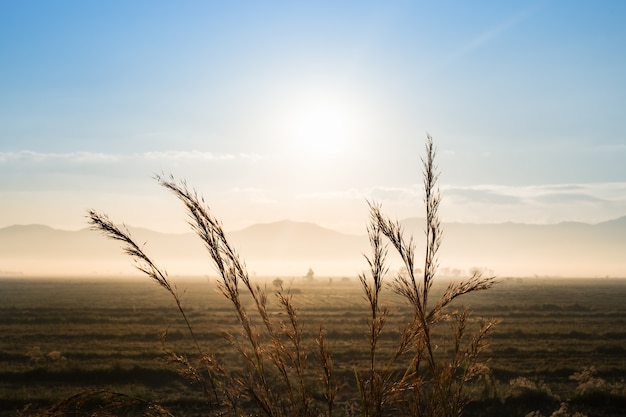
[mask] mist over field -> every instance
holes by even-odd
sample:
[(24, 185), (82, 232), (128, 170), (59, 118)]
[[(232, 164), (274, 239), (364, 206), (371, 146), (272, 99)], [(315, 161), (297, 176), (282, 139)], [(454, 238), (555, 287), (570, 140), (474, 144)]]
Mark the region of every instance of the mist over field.
[[(626, 216), (610, 221), (596, 224), (576, 223), (572, 222), (546, 225), (514, 223), (486, 224), (444, 223), (444, 237), (440, 257), (440, 274), (458, 278), (468, 274), (470, 269), (479, 268), (499, 276), (626, 277)], [(342, 276), (353, 277), (367, 267), (363, 257), (369, 250), (368, 236), (341, 233), (309, 223), (288, 221), (257, 224), (241, 230), (226, 233), (244, 260), (251, 274), (261, 276), (304, 276), (310, 267), (319, 276)], [(124, 275), (136, 273), (130, 260), (122, 254), (118, 244), (91, 230), (67, 231), (39, 225), (5, 227), (0, 229), (0, 275), (55, 276)], [(204, 276), (215, 273), (200, 239), (192, 233), (170, 234), (130, 227), (132, 234), (157, 261), (173, 275)], [(424, 244), (424, 222), (416, 217), (401, 221), (407, 235), (413, 235), (419, 248)]]

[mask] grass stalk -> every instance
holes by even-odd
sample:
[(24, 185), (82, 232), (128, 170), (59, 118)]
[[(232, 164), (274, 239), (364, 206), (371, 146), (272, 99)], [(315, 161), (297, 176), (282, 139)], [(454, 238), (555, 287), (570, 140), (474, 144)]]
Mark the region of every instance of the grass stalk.
[[(441, 197), (437, 184), (439, 176), (435, 163), (436, 150), (430, 134), (426, 142), (426, 156), (422, 159), (426, 216), (424, 269), (421, 280), (417, 277), (415, 265), (416, 244), (412, 237), (407, 240), (399, 222), (388, 219), (382, 212), (380, 205), (370, 203), (370, 219), (369, 232), (372, 258), (367, 258), (372, 278), (371, 283), (361, 274), (360, 281), (371, 308), (370, 339), (369, 388), (369, 392), (361, 383), (363, 395), (370, 396), (362, 403), (368, 408), (363, 414), (369, 416), (382, 416), (384, 402), (409, 403), (410, 415), (455, 417), (459, 415), (465, 400), (463, 386), (473, 375), (473, 369), (477, 366), (479, 353), (483, 350), (485, 338), (496, 322), (490, 321), (483, 325), (475, 336), (466, 341), (467, 313), (448, 315), (447, 310), (455, 299), (465, 294), (490, 288), (495, 282), (494, 277), (484, 277), (477, 271), (468, 279), (459, 283), (451, 283), (433, 307), (429, 306), (430, 291), (438, 270), (438, 252), (441, 245), (443, 232), (438, 213), (441, 201)], [(404, 328), (397, 348), (387, 363), (392, 364), (404, 353), (411, 351), (412, 357), (401, 378), (390, 385), (383, 382), (389, 377), (388, 368), (377, 368), (375, 360), (378, 339), (383, 326), (386, 311), (379, 306), (379, 288), (385, 269), (380, 239), (381, 234), (385, 236), (404, 264), (405, 274), (398, 274), (391, 285), (394, 291), (405, 299), (412, 306), (413, 316), (411, 324)], [(450, 319), (455, 320), (451, 337), (455, 347), (451, 358), (446, 358), (441, 354), (436, 354), (432, 336), (441, 322)], [(408, 386), (412, 394), (407, 398), (402, 396)], [(467, 347), (462, 349), (463, 342), (467, 343)]]
[[(361, 412), (364, 417), (378, 417), (389, 415), (458, 417), (466, 403), (464, 385), (479, 373), (483, 365), (479, 358), (486, 345), (486, 338), (497, 322), (484, 321), (473, 334), (469, 325), (469, 311), (450, 311), (453, 302), (465, 294), (488, 289), (495, 283), (494, 277), (484, 277), (477, 271), (466, 280), (450, 284), (439, 299), (433, 304), (430, 293), (438, 268), (438, 252), (442, 242), (443, 230), (438, 214), (441, 198), (437, 184), (439, 176), (435, 163), (436, 153), (432, 138), (427, 136), (426, 156), (422, 158), (426, 216), (424, 261), (423, 272), (416, 267), (416, 243), (412, 237), (406, 238), (401, 224), (386, 217), (379, 204), (368, 202), (370, 211), (367, 229), (371, 254), (365, 257), (370, 271), (357, 275), (368, 307), (367, 324), (367, 363), (354, 368), (356, 391), (361, 401)], [(266, 289), (251, 281), (244, 263), (228, 241), (222, 225), (202, 198), (183, 181), (157, 174), (156, 180), (182, 202), (187, 212), (189, 225), (202, 241), (218, 274), (217, 288), (233, 307), (241, 333), (224, 335), (245, 363), (243, 372), (223, 365), (217, 355), (207, 355), (195, 333), (181, 302), (176, 286), (171, 284), (166, 272), (158, 267), (134, 241), (126, 227), (118, 227), (105, 215), (89, 210), (89, 220), (93, 228), (122, 243), (124, 252), (134, 260), (136, 268), (166, 290), (173, 298), (206, 371), (206, 377), (197, 372), (185, 357), (171, 353), (176, 362), (189, 369), (194, 379), (203, 383), (205, 393), (219, 415), (239, 415), (253, 411), (271, 417), (333, 415), (341, 383), (337, 378), (333, 357), (322, 325), (309, 346), (305, 341), (307, 335), (289, 291), (280, 290), (275, 293), (282, 320), (271, 314)], [(388, 342), (381, 338), (391, 312), (381, 298), (388, 287), (408, 303), (411, 313), (395, 342)], [(388, 247), (400, 256), (406, 273), (398, 273), (387, 283), (389, 269), (387, 265)], [(438, 352), (432, 338), (452, 337), (452, 352)], [(308, 359), (311, 346), (315, 346), (320, 368), (309, 370)], [(252, 298), (252, 307), (246, 306), (241, 298), (246, 293)], [(449, 323), (446, 332), (442, 323)], [(391, 344), (391, 349), (380, 349)], [(312, 392), (321, 392), (317, 398)]]

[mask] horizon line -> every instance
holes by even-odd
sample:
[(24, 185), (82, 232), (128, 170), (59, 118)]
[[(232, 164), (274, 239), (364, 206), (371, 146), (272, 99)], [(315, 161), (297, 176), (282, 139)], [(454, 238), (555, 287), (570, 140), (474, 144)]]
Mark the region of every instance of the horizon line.
[[(580, 224), (594, 226), (620, 220), (626, 218), (626, 214), (601, 221), (594, 222), (566, 220), (555, 222), (534, 222), (512, 221), (484, 222), (448, 221), (442, 220), (441, 224), (482, 225), (517, 225), (540, 226), (547, 226), (567, 224)], [(287, 223), (307, 225), (311, 225), (334, 232), (347, 235), (357, 235), (359, 234), (343, 232), (338, 230), (313, 221), (299, 220), (288, 218), (277, 220), (255, 222), (243, 227), (234, 229), (226, 230), (227, 233), (240, 232), (255, 226), (264, 225), (275, 225), (281, 223)], [(91, 229), (88, 225), (84, 227), (76, 229), (65, 228), (48, 224), (47, 223), (16, 223), (0, 226), (0, 230), (16, 227), (43, 227), (58, 231), (69, 232), (78, 232)], [(141, 229), (162, 234), (179, 235), (194, 233), (193, 230), (182, 232), (163, 231), (153, 227), (130, 224), (121, 221), (120, 225), (135, 229)], [(417, 219), (420, 220), (426, 220), (422, 217), (414, 216), (397, 219), (397, 221), (404, 222)], [(363, 235), (367, 234), (364, 231)]]

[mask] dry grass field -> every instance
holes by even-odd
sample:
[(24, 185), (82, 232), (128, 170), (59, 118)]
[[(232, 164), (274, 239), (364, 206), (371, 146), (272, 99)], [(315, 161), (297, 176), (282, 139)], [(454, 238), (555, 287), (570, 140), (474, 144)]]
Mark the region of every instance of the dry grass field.
[[(142, 400), (158, 402), (176, 415), (202, 415), (206, 407), (205, 398), (198, 388), (180, 376), (175, 365), (167, 362), (166, 350), (193, 354), (194, 347), (174, 303), (165, 291), (144, 279), (118, 277), (109, 279), (59, 280), (8, 278), (0, 280), (0, 406), (3, 415), (36, 415), (60, 400), (85, 391), (120, 392)], [(464, 416), (525, 416), (535, 410), (548, 417), (566, 401), (572, 416), (575, 410), (587, 416), (619, 416), (626, 407), (626, 279), (576, 279), (502, 278), (496, 286), (488, 291), (467, 295), (461, 302), (472, 310), (471, 321), (484, 317), (502, 319), (489, 338), (490, 345), (484, 355), (491, 371), (470, 385), (471, 399)], [(356, 277), (347, 278), (283, 279), (285, 287), (290, 287), (306, 335), (315, 335), (320, 324), (324, 325), (338, 378), (343, 383), (337, 395), (336, 415), (359, 415), (358, 395), (354, 390), (354, 369), (365, 366), (368, 359), (368, 304)], [(236, 334), (241, 331), (230, 303), (216, 289), (214, 280), (171, 279), (183, 293), (182, 302), (200, 343), (232, 367), (241, 366), (241, 359), (223, 337), (225, 332)], [(382, 351), (393, 345), (408, 314), (408, 306), (392, 291), (383, 291), (380, 301), (389, 307), (390, 317), (378, 347)], [(268, 288), (270, 314), (279, 314), (271, 294), (274, 289), (273, 277), (258, 280)], [(433, 294), (443, 291), (445, 278), (433, 286)], [(435, 338), (435, 346), (443, 352), (451, 348)], [(315, 344), (312, 337), (303, 344)]]

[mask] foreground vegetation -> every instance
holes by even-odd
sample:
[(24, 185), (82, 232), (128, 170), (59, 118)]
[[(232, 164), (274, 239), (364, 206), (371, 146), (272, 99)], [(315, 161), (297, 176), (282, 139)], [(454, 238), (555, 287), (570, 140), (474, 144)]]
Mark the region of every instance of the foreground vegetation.
[[(368, 345), (369, 359), (365, 365), (354, 365), (354, 384), (363, 416), (379, 417), (387, 414), (427, 417), (458, 417), (468, 401), (465, 385), (488, 370), (478, 357), (486, 346), (486, 337), (496, 324), (495, 320), (481, 320), (479, 326), (472, 326), (468, 309), (451, 310), (451, 303), (461, 296), (490, 288), (495, 282), (495, 278), (483, 276), (477, 269), (469, 278), (450, 284), (436, 300), (431, 297), (431, 290), (438, 272), (438, 255), (442, 234), (438, 211), (440, 203), (434, 143), (428, 135), (423, 166), (424, 199), (426, 220), (423, 271), (420, 267), (414, 239), (406, 236), (399, 222), (388, 219), (377, 203), (370, 203), (370, 219), (367, 229), (372, 253), (365, 257), (370, 269), (358, 277), (370, 310), (366, 315), (369, 331), (361, 345)], [(180, 366), (180, 373), (204, 390), (210, 415), (262, 414), (271, 417), (336, 415), (336, 397), (347, 380), (338, 378), (323, 323), (317, 333), (306, 333), (290, 290), (281, 288), (275, 292), (280, 317), (273, 315), (269, 306), (267, 289), (252, 281), (235, 248), (230, 245), (221, 224), (201, 197), (183, 181), (156, 176), (157, 181), (176, 196), (186, 209), (191, 227), (202, 241), (218, 274), (217, 288), (230, 303), (239, 326), (239, 333), (223, 332), (224, 338), (238, 355), (239, 361), (225, 361), (225, 355), (215, 354), (215, 347), (201, 344), (182, 303), (180, 292), (167, 275), (132, 237), (127, 228), (116, 224), (103, 214), (90, 210), (88, 216), (93, 229), (120, 243), (124, 252), (134, 261), (136, 268), (161, 287), (172, 297), (194, 346), (194, 358), (168, 351), (171, 360)], [(389, 308), (380, 301), (385, 285), (410, 306), (410, 312), (388, 340), (391, 349), (382, 357), (383, 334), (388, 334)], [(389, 246), (403, 263), (403, 269), (389, 280), (387, 257)], [(437, 340), (453, 348), (438, 351)], [(246, 306), (243, 299), (247, 295), (253, 300), (252, 306)], [(62, 408), (75, 408), (74, 400)], [(315, 355), (318, 360), (312, 366), (310, 358)]]
[[(26, 408), (25, 416), (46, 409), (56, 402), (84, 389), (119, 391), (147, 401), (158, 401), (178, 416), (205, 415), (206, 400), (199, 386), (188, 384), (173, 363), (166, 363), (164, 351), (191, 351), (193, 347), (185, 333), (185, 323), (176, 315), (170, 299), (160, 289), (135, 278), (111, 278), (105, 280), (11, 279), (0, 280), (0, 398), (1, 415), (12, 416)], [(496, 316), (503, 319), (494, 331), (487, 353), (492, 380), (478, 380), (470, 386), (470, 401), (464, 416), (522, 416), (539, 409), (546, 417), (568, 400), (572, 413), (577, 410), (589, 416), (622, 416), (626, 401), (624, 381), (626, 372), (626, 279), (503, 279), (491, 290), (467, 298), (475, 316)], [(300, 314), (306, 331), (317, 331), (315, 323), (323, 322), (334, 355), (337, 375), (349, 380), (354, 377), (353, 366), (368, 362), (368, 351), (359, 344), (369, 330), (363, 318), (368, 309), (356, 277), (329, 280), (318, 276), (313, 282), (297, 278), (283, 277), (285, 285), (292, 281), (294, 302), (300, 306)], [(236, 356), (222, 336), (221, 329), (236, 333), (237, 327), (230, 305), (214, 288), (214, 282), (177, 278), (178, 287), (187, 289), (183, 301), (201, 342), (215, 345), (217, 353)], [(337, 415), (358, 415), (359, 405), (356, 392), (342, 389), (336, 400)], [(408, 308), (398, 297), (390, 294), (390, 328), (394, 328)], [(569, 377), (593, 367), (597, 373), (580, 382)], [(433, 292), (439, 295), (446, 285), (442, 282), (434, 285)], [(271, 289), (274, 276), (260, 281)], [(163, 346), (160, 342), (162, 333), (168, 329), (168, 338)]]

